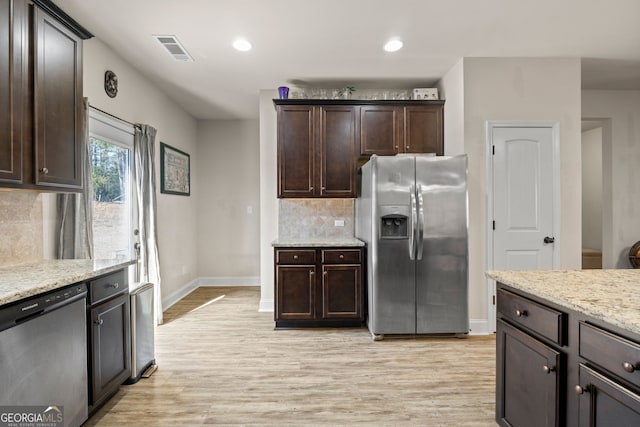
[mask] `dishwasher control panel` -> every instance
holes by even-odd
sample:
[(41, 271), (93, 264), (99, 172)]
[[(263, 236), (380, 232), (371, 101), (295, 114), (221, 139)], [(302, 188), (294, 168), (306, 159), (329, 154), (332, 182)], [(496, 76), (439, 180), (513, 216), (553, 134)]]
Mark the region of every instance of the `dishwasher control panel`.
[(81, 283), (55, 290), (48, 293), (27, 298), (14, 303), (9, 304), (0, 308), (0, 331), (9, 328), (47, 311), (53, 310), (60, 304), (80, 295), (86, 294), (87, 290), (85, 284)]

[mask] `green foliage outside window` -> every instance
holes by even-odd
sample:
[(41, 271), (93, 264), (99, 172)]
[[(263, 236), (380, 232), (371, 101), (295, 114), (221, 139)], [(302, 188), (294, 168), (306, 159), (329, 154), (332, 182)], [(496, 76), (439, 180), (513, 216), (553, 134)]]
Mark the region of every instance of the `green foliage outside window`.
[(129, 150), (110, 143), (91, 138), (90, 140), (91, 148), (91, 160), (93, 171), (93, 180), (94, 200), (101, 202), (124, 202), (126, 195), (125, 183), (128, 171), (129, 157)]

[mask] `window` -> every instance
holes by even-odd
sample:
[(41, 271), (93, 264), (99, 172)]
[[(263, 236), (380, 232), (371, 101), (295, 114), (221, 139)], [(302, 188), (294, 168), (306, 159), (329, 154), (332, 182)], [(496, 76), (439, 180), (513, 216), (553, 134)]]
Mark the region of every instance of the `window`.
[(121, 258), (130, 259), (134, 257), (133, 241), (134, 195), (134, 186), (131, 173), (132, 168), (133, 130), (132, 126), (98, 111), (91, 109), (90, 114), (89, 134), (90, 150), (92, 169), (93, 195), (93, 229), (94, 259), (104, 259)]

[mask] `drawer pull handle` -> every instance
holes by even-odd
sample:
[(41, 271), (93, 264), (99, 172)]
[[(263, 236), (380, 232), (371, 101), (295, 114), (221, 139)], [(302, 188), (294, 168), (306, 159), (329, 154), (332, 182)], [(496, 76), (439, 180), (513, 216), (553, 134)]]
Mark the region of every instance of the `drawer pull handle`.
[(298, 260), (299, 256), (298, 255), (294, 255), (293, 258), (294, 260)]
[(515, 309), (515, 315), (518, 317), (527, 317), (528, 313), (526, 310)]
[(116, 282), (112, 284), (107, 284), (107, 287), (117, 289), (119, 288), (119, 284), (120, 283)]
[(632, 373), (636, 370), (636, 366), (626, 361), (622, 363), (622, 365), (625, 371), (631, 373)]
[(96, 319), (95, 321), (95, 325), (96, 323), (99, 327), (100, 326), (104, 323), (104, 321), (101, 317), (100, 319)]
[(550, 367), (546, 365), (543, 366), (543, 371), (547, 374), (551, 374), (549, 373), (555, 372), (555, 367)]

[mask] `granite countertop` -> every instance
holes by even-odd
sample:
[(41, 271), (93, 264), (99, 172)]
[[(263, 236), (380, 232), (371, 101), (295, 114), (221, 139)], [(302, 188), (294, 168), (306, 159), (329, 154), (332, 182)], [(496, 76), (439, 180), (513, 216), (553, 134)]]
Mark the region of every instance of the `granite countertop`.
[(105, 260), (43, 260), (35, 263), (23, 264), (0, 268), (0, 306), (72, 284), (80, 282), (118, 270), (134, 263), (135, 260), (107, 259)]
[(361, 247), (366, 246), (364, 242), (355, 238), (298, 238), (294, 239), (288, 238), (277, 239), (272, 242), (272, 247)]
[(488, 271), (487, 276), (499, 282), (575, 311), (580, 312), (640, 335), (640, 269), (630, 270), (552, 270), (530, 271)]

